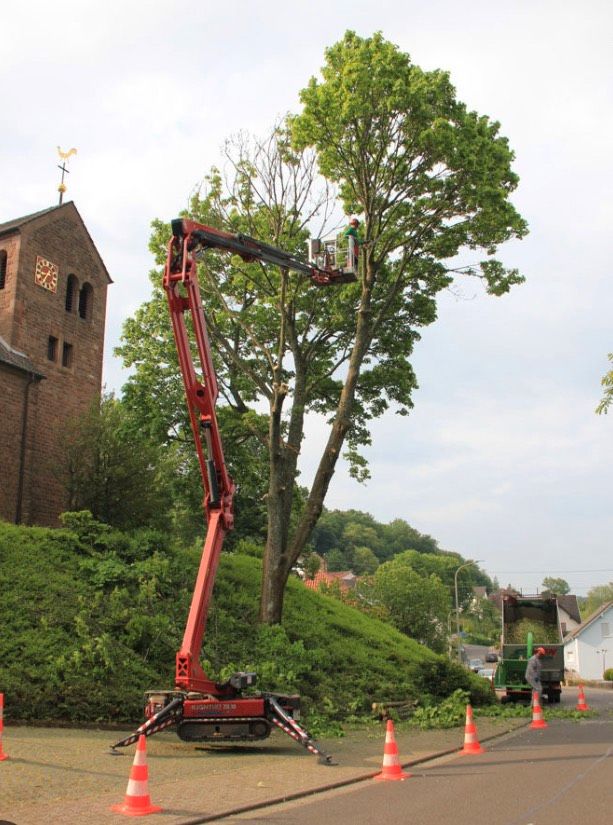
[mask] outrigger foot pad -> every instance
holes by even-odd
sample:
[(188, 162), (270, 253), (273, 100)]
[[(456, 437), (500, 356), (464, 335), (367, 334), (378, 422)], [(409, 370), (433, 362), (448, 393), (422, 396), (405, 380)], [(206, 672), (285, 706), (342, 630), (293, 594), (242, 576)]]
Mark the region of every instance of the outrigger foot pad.
[(183, 697), (178, 697), (173, 700), (160, 711), (145, 722), (133, 733), (112, 745), (110, 750), (114, 753), (117, 748), (128, 746), (138, 741), (140, 735), (150, 736), (177, 723), (176, 715), (178, 710), (183, 705)]
[(318, 763), (323, 765), (330, 766), (334, 766), (338, 765), (338, 762), (334, 761), (333, 757), (330, 755), (322, 752), (318, 760)]
[(272, 710), (269, 719), (280, 729), (301, 745), (308, 751), (314, 755), (318, 756), (318, 760), (320, 764), (329, 765), (339, 764), (333, 761), (331, 756), (322, 751), (308, 732), (304, 729), (288, 714), (284, 710), (273, 695), (266, 694), (267, 701)]

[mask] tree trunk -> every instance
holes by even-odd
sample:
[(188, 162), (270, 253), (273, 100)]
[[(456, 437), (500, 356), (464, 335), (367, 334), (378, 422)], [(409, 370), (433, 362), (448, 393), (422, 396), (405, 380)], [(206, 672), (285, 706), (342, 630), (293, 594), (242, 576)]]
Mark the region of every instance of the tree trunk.
[[(281, 436), (281, 409), (284, 397), (276, 392), (271, 407), (269, 435), (270, 439), (270, 477), (268, 495), (268, 533), (264, 556), (260, 608), (260, 622), (268, 624), (280, 623), (282, 618), (284, 591), (291, 569), (303, 551), (322, 510), (325, 497), (347, 434), (351, 426), (354, 400), (361, 367), (372, 338), (370, 299), (374, 276), (370, 267), (364, 283), (356, 324), (356, 335), (347, 373), (325, 450), (322, 455), (304, 512), (290, 542), (289, 529), (297, 462), (303, 431), (304, 406), (303, 377), (298, 349), (294, 349), (296, 376), (288, 443), (284, 445)], [(291, 341), (292, 330), (288, 328), (287, 332)]]
[[(275, 390), (271, 408), (269, 431), (269, 486), (267, 495), (268, 527), (263, 563), (259, 621), (266, 624), (276, 624), (281, 622), (285, 588), (292, 564), (288, 554), (289, 529), (293, 499), (298, 451), (293, 444), (283, 442), (281, 423), (281, 412), (287, 388), (280, 384), (275, 384)], [(296, 396), (295, 392), (294, 409), (297, 409)]]
[(348, 431), (351, 426), (353, 409), (357, 385), (363, 361), (371, 342), (372, 334), (370, 303), (374, 274), (370, 267), (370, 261), (367, 261), (367, 270), (356, 325), (356, 335), (345, 382), (343, 386), (327, 443), (319, 463), (304, 512), (297, 526), (288, 553), (290, 566), (294, 564), (302, 553), (321, 514), (325, 498)]

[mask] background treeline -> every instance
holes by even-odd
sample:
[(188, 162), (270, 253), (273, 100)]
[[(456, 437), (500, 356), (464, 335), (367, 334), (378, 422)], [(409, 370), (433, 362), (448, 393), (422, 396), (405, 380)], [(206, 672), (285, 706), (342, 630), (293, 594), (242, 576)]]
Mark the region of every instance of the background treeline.
[[(83, 418), (67, 423), (64, 468), (70, 493), (70, 510), (89, 510), (99, 522), (124, 530), (155, 528), (184, 546), (200, 542), (203, 535), (202, 486), (191, 436), (186, 438), (180, 428), (168, 430), (165, 411), (146, 406), (145, 400), (127, 386), (122, 400), (107, 394)], [(309, 551), (325, 558), (328, 571), (350, 570), (359, 576), (374, 574), (379, 566), (410, 549), (421, 556), (421, 574), (428, 559), (428, 575), (435, 573), (447, 587), (453, 601), (453, 572), (466, 560), (459, 554), (442, 549), (432, 536), (421, 533), (401, 518), (382, 525), (369, 514), (354, 510), (342, 511), (324, 509), (301, 561), (306, 572), (315, 572), (318, 561), (309, 558)], [(238, 485), (235, 500), (235, 528), (225, 540), (229, 549), (246, 542), (252, 544), (256, 555), (266, 539), (266, 495), (268, 480), (265, 452), (253, 432), (266, 428), (266, 421), (256, 414), (238, 415), (226, 406), (218, 410), (229, 469)], [(459, 602), (467, 608), (475, 586), (485, 586), (491, 593), (499, 584), (473, 565), (462, 570), (458, 580)], [(578, 599), (584, 618), (613, 596), (613, 583), (593, 587), (586, 596)], [(571, 590), (565, 580), (546, 576), (541, 587), (563, 594)], [(306, 500), (306, 489), (296, 486), (294, 515), (298, 518)], [(181, 383), (178, 375), (171, 371), (172, 381)], [(476, 636), (492, 635), (478, 631)]]
[[(143, 691), (173, 685), (175, 652), (180, 645), (201, 548), (199, 542), (187, 548), (160, 531), (144, 528), (127, 534), (96, 521), (87, 512), (64, 514), (65, 528), (56, 530), (0, 524), (0, 688), (5, 694), (10, 719), (134, 723), (142, 718)], [(486, 683), (384, 622), (334, 598), (309, 591), (296, 576), (288, 584), (286, 615), (282, 626), (258, 625), (257, 618), (261, 564), (248, 542), (223, 554), (205, 641), (205, 668), (214, 679), (222, 679), (238, 669), (256, 670), (260, 689), (301, 692), (310, 724), (316, 725), (322, 717), (336, 721), (369, 714), (373, 701), (413, 701), (422, 705), (432, 704), (459, 689), (469, 690), (476, 705), (490, 700)]]

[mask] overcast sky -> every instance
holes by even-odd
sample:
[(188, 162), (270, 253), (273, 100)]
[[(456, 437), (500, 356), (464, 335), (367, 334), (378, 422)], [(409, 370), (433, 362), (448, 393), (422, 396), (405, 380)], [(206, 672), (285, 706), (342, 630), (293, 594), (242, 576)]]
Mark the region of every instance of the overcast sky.
[[(113, 353), (124, 321), (151, 294), (148, 273), (153, 265), (147, 246), (152, 218), (174, 218), (218, 155), (223, 139), (241, 130), (263, 135), (279, 116), (298, 109), (298, 92), (324, 63), (324, 49), (341, 38), (348, 27), (365, 37), (379, 30), (424, 69), (448, 69), (459, 96), (469, 107), (498, 120), (516, 155), (515, 169), (522, 179), (513, 201), (530, 225), (530, 236), (501, 250), (503, 262), (520, 268), (528, 281), (503, 298), (489, 298), (475, 285), (441, 299), (438, 322), (426, 330), (413, 358), (420, 386), (410, 418), (389, 415), (374, 424), (370, 483), (360, 486), (338, 468), (326, 506), (367, 511), (383, 523), (399, 517), (467, 558), (480, 559), (486, 573), (534, 593), (546, 575), (562, 576), (580, 596), (593, 585), (613, 581), (613, 416), (594, 415), (613, 342), (611, 238), (613, 224), (611, 3), (604, 0), (510, 0), (506, 4), (480, 0), (309, 2), (228, 0), (224, 3), (118, 0), (43, 3), (36, 1), (4, 8), (1, 25), (0, 223), (56, 204), (59, 179), (57, 148), (79, 150), (70, 160), (66, 200), (74, 200), (114, 281), (109, 293), (104, 375), (107, 388), (119, 392), (126, 375)], [(324, 433), (320, 423), (311, 419), (305, 453), (317, 454)], [(308, 483), (313, 467), (305, 459), (302, 479)]]

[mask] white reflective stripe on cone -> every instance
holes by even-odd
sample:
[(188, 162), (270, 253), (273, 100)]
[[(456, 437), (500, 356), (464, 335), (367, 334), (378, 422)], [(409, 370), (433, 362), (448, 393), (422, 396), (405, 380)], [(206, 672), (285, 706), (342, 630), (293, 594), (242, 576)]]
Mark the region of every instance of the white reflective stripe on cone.
[(138, 766), (147, 765), (146, 758), (146, 751), (137, 749), (134, 758), (133, 765)]
[(147, 785), (147, 781), (136, 780), (130, 779), (127, 788), (126, 792), (126, 796), (139, 797), (149, 796)]

